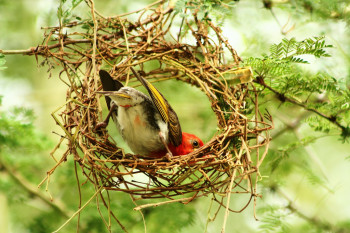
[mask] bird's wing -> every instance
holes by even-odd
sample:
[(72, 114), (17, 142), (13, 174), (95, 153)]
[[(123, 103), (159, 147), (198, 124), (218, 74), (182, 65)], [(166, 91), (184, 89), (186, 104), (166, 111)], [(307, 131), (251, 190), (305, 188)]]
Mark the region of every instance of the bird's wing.
[[(108, 72), (104, 70), (100, 70), (99, 72), (100, 80), (101, 78), (102, 87), (104, 91), (117, 91), (124, 86), (123, 85), (123, 84), (118, 81), (113, 79)], [(111, 98), (107, 96), (105, 96), (106, 101), (108, 109), (110, 109)]]
[(177, 147), (178, 146), (182, 143), (182, 132), (179, 120), (176, 113), (172, 108), (168, 102), (164, 97), (152, 84), (142, 77), (132, 68), (131, 69), (132, 71), (137, 78), (147, 90), (152, 99), (153, 102), (161, 116), (164, 121), (168, 124), (169, 128), (169, 139), (172, 144)]
[(179, 146), (182, 142), (182, 133), (181, 126), (176, 113), (168, 103), (169, 111), (168, 110), (169, 118), (169, 128), (170, 136), (169, 138), (171, 142), (175, 147)]

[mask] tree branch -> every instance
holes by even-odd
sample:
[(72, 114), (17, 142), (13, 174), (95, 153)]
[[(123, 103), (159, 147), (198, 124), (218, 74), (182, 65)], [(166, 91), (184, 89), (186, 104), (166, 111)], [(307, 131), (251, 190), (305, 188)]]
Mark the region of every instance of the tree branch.
[(268, 89), (278, 96), (278, 99), (282, 102), (288, 102), (298, 106), (308, 111), (312, 112), (325, 119), (334, 124), (342, 130), (342, 135), (348, 135), (349, 128), (348, 130), (348, 128), (344, 126), (338, 121), (336, 116), (328, 116), (325, 114), (313, 108), (308, 107), (307, 105), (300, 102), (287, 96), (283, 93), (280, 92), (268, 85), (264, 82), (263, 78), (259, 77), (254, 81), (254, 82), (259, 84)]
[(68, 210), (65, 209), (65, 207), (57, 203), (55, 203), (50, 199), (40, 192), (36, 186), (34, 186), (28, 181), (20, 174), (8, 165), (1, 159), (0, 160), (0, 166), (9, 174), (11, 178), (17, 182), (21, 187), (31, 195), (32, 195), (38, 198), (47, 204), (51, 207), (56, 211), (60, 213), (64, 218), (69, 218), (71, 215)]
[(82, 43), (92, 43), (92, 40), (90, 39), (83, 39), (73, 40), (69, 39), (71, 40), (66, 40), (62, 43), (59, 43), (47, 46), (41, 45), (36, 46), (38, 47), (30, 47), (29, 49), (19, 50), (1, 50), (0, 48), (0, 53), (4, 54), (5, 55), (12, 55), (16, 54), (29, 55), (33, 55), (38, 54), (42, 55), (45, 54), (45, 51), (55, 48), (61, 47), (63, 45), (75, 44)]
[(327, 231), (338, 232), (343, 232), (341, 231), (337, 231), (341, 229), (339, 229), (335, 230), (333, 226), (329, 223), (321, 220), (315, 217), (311, 217), (304, 213), (299, 209), (298, 209), (293, 201), (280, 189), (278, 188), (274, 190), (281, 196), (288, 201), (288, 205), (287, 208), (292, 212), (299, 216), (299, 217), (312, 224), (322, 229)]

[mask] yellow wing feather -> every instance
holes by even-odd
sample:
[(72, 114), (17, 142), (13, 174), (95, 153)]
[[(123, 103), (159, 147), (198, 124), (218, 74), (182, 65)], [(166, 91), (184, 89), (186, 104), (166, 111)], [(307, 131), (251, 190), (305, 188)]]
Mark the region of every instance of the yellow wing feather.
[(182, 133), (181, 126), (176, 113), (171, 107), (167, 101), (159, 91), (149, 82), (138, 74), (136, 72), (132, 67), (131, 69), (132, 71), (137, 78), (143, 85), (146, 88), (150, 95), (163, 120), (168, 124), (169, 130), (169, 138), (171, 142), (174, 146), (179, 146), (182, 142)]
[(165, 122), (169, 122), (168, 107), (168, 105), (165, 99), (164, 98), (156, 88), (146, 80), (144, 80), (155, 98), (153, 98), (154, 102), (155, 103), (157, 108), (162, 116), (162, 117)]

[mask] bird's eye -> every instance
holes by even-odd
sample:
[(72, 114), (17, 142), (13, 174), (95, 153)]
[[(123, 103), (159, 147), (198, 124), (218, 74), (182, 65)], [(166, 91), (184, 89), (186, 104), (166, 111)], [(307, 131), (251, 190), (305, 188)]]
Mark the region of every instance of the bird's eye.
[(198, 148), (199, 147), (199, 143), (198, 140), (192, 140), (192, 144), (194, 148)]

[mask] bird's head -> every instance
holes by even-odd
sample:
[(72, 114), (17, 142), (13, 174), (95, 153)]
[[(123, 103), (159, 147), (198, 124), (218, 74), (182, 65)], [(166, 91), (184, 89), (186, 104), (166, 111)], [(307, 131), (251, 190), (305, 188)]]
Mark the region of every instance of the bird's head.
[(134, 106), (140, 104), (145, 101), (146, 98), (148, 98), (146, 95), (139, 91), (133, 88), (129, 87), (123, 87), (116, 91), (100, 91), (96, 92), (104, 95), (109, 97), (119, 106)]
[(175, 147), (171, 145), (169, 145), (169, 148), (172, 152), (174, 156), (183, 155), (189, 154), (190, 153), (203, 146), (204, 144), (200, 138), (199, 138), (195, 135), (183, 132), (182, 135), (182, 143), (177, 147)]

